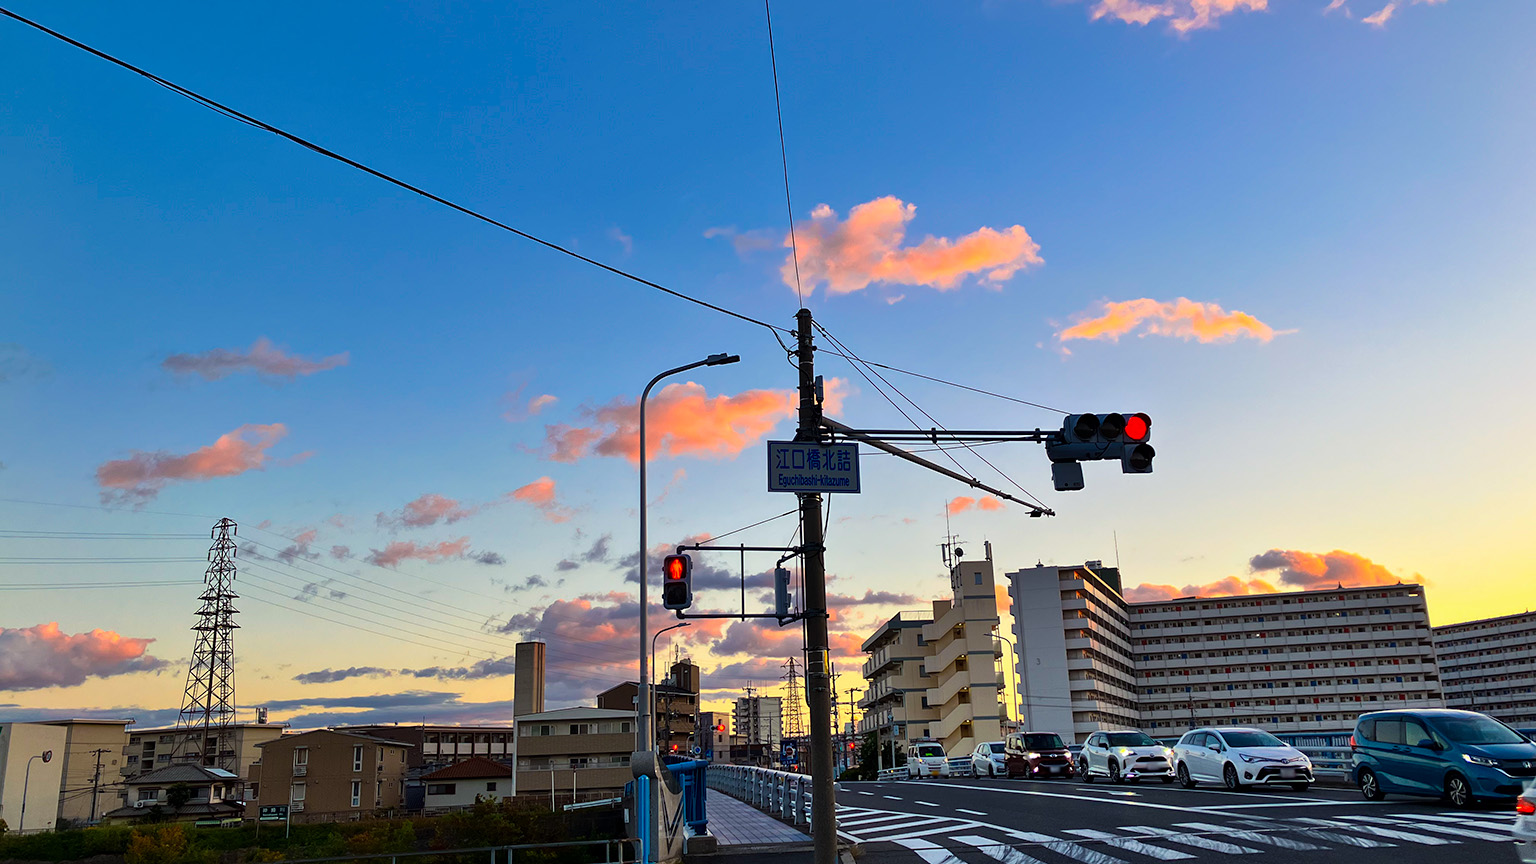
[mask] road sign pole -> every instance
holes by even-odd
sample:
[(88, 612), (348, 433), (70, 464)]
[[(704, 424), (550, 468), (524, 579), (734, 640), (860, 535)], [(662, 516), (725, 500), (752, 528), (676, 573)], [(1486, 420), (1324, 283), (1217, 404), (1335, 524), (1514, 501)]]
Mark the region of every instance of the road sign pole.
[[(818, 492), (799, 494), (803, 538), (805, 547), (804, 563), (806, 678), (806, 697), (810, 726), (813, 843), (815, 864), (837, 864), (837, 834), (831, 734), (831, 692), (827, 609), (822, 520), (822, 499)], [(811, 311), (803, 308), (796, 314), (799, 408), (796, 442), (813, 442), (820, 438), (821, 417), (814, 368), (813, 324)]]

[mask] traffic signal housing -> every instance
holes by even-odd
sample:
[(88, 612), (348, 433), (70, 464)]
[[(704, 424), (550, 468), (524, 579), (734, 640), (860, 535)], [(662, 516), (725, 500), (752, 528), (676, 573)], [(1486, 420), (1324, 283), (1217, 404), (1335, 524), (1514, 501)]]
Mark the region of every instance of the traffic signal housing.
[(791, 615), (790, 571), (782, 567), (776, 567), (774, 573), (775, 601), (775, 616), (783, 620)]
[(1066, 416), (1059, 438), (1046, 443), (1047, 454), (1052, 463), (1053, 484), (1058, 492), (1084, 488), (1081, 461), (1120, 459), (1123, 473), (1151, 473), (1155, 451), (1148, 442), (1151, 432), (1151, 419), (1146, 413), (1134, 413), (1074, 414)]
[(693, 601), (691, 585), (692, 571), (691, 557), (685, 554), (667, 555), (663, 563), (663, 607), (670, 610), (683, 610), (691, 607)]

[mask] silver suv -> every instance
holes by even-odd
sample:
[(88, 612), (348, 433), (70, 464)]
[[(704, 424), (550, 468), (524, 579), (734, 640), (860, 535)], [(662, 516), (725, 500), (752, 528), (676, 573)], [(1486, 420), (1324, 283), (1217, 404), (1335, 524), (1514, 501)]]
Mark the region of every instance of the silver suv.
[(1084, 781), (1091, 782), (1095, 777), (1103, 776), (1116, 783), (1145, 778), (1156, 778), (1169, 784), (1175, 779), (1172, 751), (1138, 730), (1096, 732), (1090, 735), (1078, 757), (1078, 771)]

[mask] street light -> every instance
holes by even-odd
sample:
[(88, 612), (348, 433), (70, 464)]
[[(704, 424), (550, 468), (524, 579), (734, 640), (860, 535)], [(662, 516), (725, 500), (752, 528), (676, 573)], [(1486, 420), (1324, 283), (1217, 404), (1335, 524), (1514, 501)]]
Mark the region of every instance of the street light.
[(739, 362), (739, 355), (717, 353), (699, 361), (665, 371), (654, 377), (645, 387), (639, 401), (639, 466), (640, 512), (639, 603), (640, 607), (639, 686), (636, 703), (637, 711), (637, 751), (654, 749), (654, 737), (651, 732), (652, 714), (646, 715), (639, 710), (642, 705), (648, 706), (652, 704), (647, 662), (648, 616), (648, 561), (646, 467), (646, 435), (645, 410), (650, 390), (663, 378), (703, 366), (722, 365)]
[[(652, 636), (650, 650), (650, 676), (652, 680), (651, 695), (649, 706), (650, 716), (654, 719), (656, 707), (655, 703), (654, 682), (656, 678), (654, 666), (655, 662), (655, 646), (657, 638), (668, 631), (684, 627), (692, 626), (691, 622), (685, 621), (659, 630)], [(670, 733), (670, 714), (669, 712), (668, 732)], [(661, 730), (657, 729), (657, 738), (660, 738)]]
[(1022, 675), (1019, 671), (1016, 664), (1019, 659), (1015, 650), (1013, 641), (997, 632), (993, 636), (1009, 646), (1010, 660), (1009, 666), (1014, 669), (1016, 680), (1019, 684), (1014, 688), (1016, 703), (1015, 721), (1021, 724), (1021, 731), (1028, 731), (1029, 725), (1023, 716), (1023, 701), (1021, 689), (1022, 683)]
[(40, 754), (31, 756), (28, 760), (24, 776), (24, 784), (22, 802), (17, 833), (22, 834), (25, 830), (25, 820), (28, 789), (30, 780), (30, 770), (34, 760), (41, 759), (45, 764), (51, 761), (53, 754), (53, 750), (47, 750)]

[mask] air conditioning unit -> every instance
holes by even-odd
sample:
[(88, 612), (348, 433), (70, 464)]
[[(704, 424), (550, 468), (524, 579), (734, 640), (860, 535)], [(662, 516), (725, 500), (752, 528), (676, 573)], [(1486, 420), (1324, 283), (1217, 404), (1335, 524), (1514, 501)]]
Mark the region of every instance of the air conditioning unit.
[(135, 809), (141, 809), (147, 806), (149, 802), (145, 800), (136, 800), (133, 805)]

